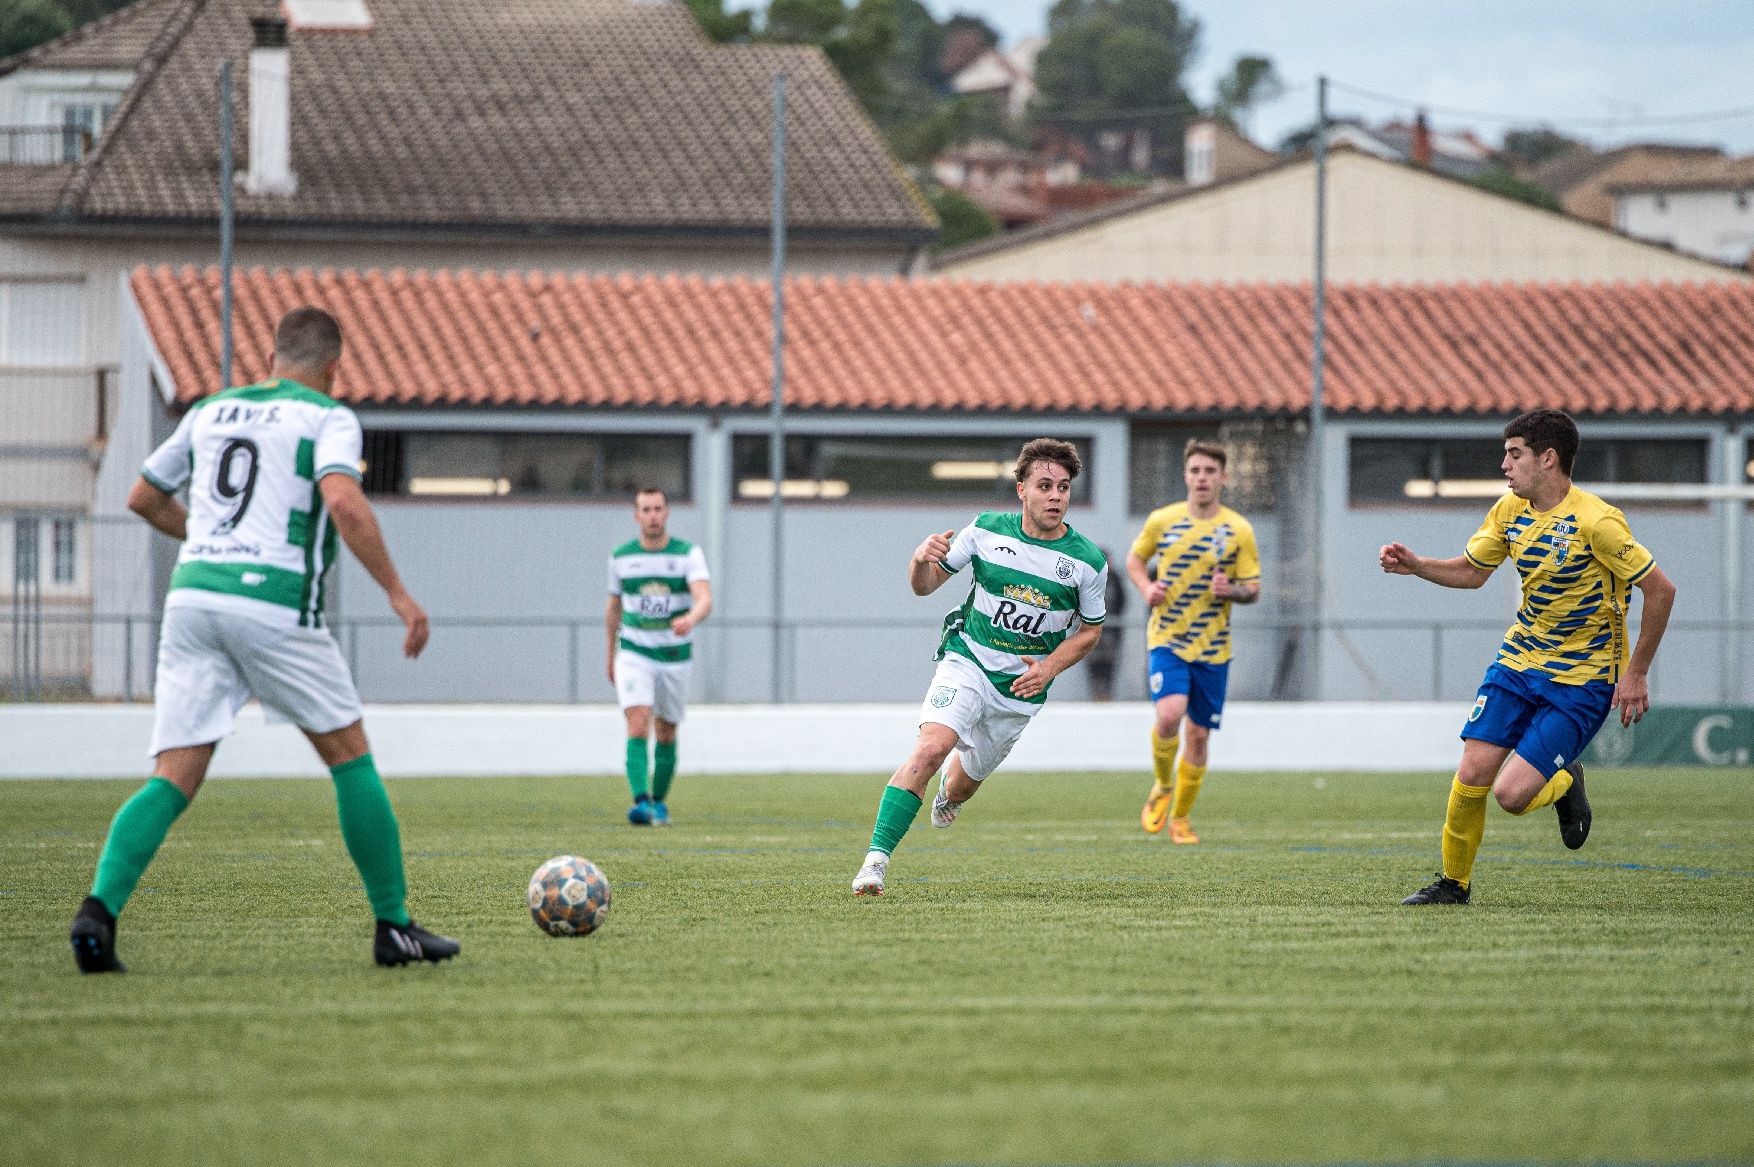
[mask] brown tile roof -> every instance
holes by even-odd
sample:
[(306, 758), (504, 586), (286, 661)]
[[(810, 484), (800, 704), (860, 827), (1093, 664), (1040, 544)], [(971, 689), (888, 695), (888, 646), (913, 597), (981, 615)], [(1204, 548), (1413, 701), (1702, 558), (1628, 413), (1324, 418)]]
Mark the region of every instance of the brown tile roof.
[(1754, 154), (1737, 157), (1710, 157), (1672, 160), (1668, 165), (1641, 174), (1615, 175), (1610, 184), (1610, 189), (1616, 191), (1633, 191), (1732, 189), (1754, 188)]
[[(799, 234), (920, 242), (936, 229), (930, 212), (821, 52), (812, 47), (711, 44), (681, 3), (626, 0), (370, 0), (370, 32), (291, 32), (294, 196), (238, 196), (239, 225), (444, 227), (483, 231), (577, 231), (759, 234), (766, 231), (770, 192), (770, 77), (778, 69), (789, 73), (789, 218)], [(212, 221), (218, 213), (216, 68), (222, 58), (237, 62), (239, 168), (247, 167), (247, 20), (262, 0), (143, 0), (135, 7), (171, 9), (108, 133), (58, 203), (39, 208), (77, 221)]]
[(186, 0), (138, 0), (126, 7), (72, 30), (60, 37), (0, 61), (0, 76), (24, 67), (44, 69), (130, 70), (137, 66), (172, 13), (184, 7)]
[[(787, 404), (800, 409), (1181, 414), (1290, 413), (1308, 406), (1310, 329), (1308, 285), (1103, 285), (802, 278), (787, 282)], [(373, 407), (766, 408), (769, 391), (769, 295), (763, 282), (682, 277), (240, 271), (236, 284), (238, 378), (264, 376), (273, 324), (294, 305), (319, 304), (340, 318), (349, 342), (338, 397)], [(1567, 285), (1337, 286), (1330, 291), (1327, 403), (1338, 412), (1381, 414), (1510, 414), (1544, 404), (1583, 414), (1680, 415), (1754, 411), (1754, 284)], [(182, 401), (217, 388), (218, 276), (215, 270), (138, 268), (131, 286)]]

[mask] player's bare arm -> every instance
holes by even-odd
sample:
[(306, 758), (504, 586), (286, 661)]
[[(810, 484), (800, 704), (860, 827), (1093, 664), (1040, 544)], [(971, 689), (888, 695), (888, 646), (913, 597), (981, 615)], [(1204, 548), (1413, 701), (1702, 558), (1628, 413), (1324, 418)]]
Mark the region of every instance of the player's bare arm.
[(608, 598), (605, 611), (605, 637), (607, 656), (606, 673), (611, 684), (616, 683), (615, 663), (619, 640), (619, 632), (623, 610), (621, 596), (613, 595)]
[(1168, 589), (1168, 585), (1165, 581), (1151, 579), (1146, 561), (1129, 552), (1126, 565), (1129, 578), (1137, 592), (1141, 595), (1147, 607), (1154, 608), (1161, 603)]
[(1258, 600), (1260, 593), (1260, 581), (1232, 582), (1221, 568), (1214, 572), (1211, 585), (1212, 595), (1217, 598), (1240, 604), (1251, 604)]
[(712, 596), (710, 580), (697, 580), (689, 585), (692, 601), (690, 610), (674, 618), (671, 623), (672, 631), (679, 636), (687, 636), (706, 619), (712, 608)]
[(136, 480), (127, 500), (128, 507), (155, 529), (179, 541), (185, 541), (187, 532), (187, 510), (173, 495), (161, 490), (143, 478)]
[(420, 656), (431, 634), (428, 616), (403, 585), (394, 565), (377, 520), (359, 482), (347, 474), (332, 473), (324, 476), (318, 484), (324, 502), (344, 543), (383, 590), (393, 610), (405, 625), (404, 655), (411, 659)]
[(1020, 698), (1030, 698), (1042, 693), (1056, 677), (1083, 659), (1096, 645), (1101, 637), (1103, 626), (1085, 624), (1067, 638), (1047, 656), (1039, 659), (1026, 656), (1019, 657), (1030, 667), (1011, 683), (1011, 693)]
[(1613, 705), (1619, 710), (1623, 726), (1628, 726), (1640, 720), (1650, 706), (1648, 673), (1672, 612), (1677, 590), (1673, 583), (1660, 568), (1654, 567), (1636, 584), (1643, 596), (1644, 609), (1640, 622), (1640, 633), (1632, 654), (1615, 689)]
[(931, 534), (915, 550), (909, 562), (909, 585), (916, 596), (931, 595), (952, 575), (943, 563), (949, 554), (955, 530)]
[(1415, 576), (1447, 587), (1462, 589), (1478, 589), (1490, 578), (1491, 573), (1475, 565), (1463, 555), (1448, 559), (1419, 556), (1403, 544), (1392, 543), (1382, 547), (1379, 556), (1379, 564), (1386, 573)]

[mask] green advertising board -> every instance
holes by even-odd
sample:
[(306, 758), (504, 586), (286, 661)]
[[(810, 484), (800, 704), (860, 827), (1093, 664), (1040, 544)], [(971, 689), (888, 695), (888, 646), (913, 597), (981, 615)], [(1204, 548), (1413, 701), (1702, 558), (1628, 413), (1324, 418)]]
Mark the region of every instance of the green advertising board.
[(1612, 767), (1692, 765), (1732, 767), (1754, 765), (1754, 707), (1710, 706), (1676, 707), (1654, 707), (1635, 725), (1622, 728), (1617, 712), (1610, 712), (1608, 720), (1584, 754), (1584, 763)]

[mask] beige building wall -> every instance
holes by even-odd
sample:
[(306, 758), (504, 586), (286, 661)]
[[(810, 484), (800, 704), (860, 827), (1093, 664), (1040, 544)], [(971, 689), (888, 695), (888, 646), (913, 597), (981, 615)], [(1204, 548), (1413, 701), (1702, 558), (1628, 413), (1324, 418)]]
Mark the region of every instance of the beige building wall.
[[(1329, 165), (1327, 276), (1332, 280), (1398, 282), (1623, 280), (1724, 281), (1748, 279), (1744, 274), (1678, 254), (1410, 167), (1347, 151), (1332, 155)], [(945, 265), (938, 270), (952, 278), (1029, 280), (1276, 282), (1309, 280), (1313, 270), (1314, 165), (1307, 162), (1196, 192), (1137, 211)]]

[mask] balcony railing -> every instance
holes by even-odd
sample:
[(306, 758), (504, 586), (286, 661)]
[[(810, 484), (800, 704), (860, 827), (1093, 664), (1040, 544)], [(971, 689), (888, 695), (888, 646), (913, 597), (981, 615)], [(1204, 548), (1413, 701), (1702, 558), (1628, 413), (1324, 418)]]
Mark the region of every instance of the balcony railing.
[(52, 165), (81, 162), (90, 151), (95, 137), (90, 131), (74, 126), (0, 126), (0, 164), (27, 165)]

